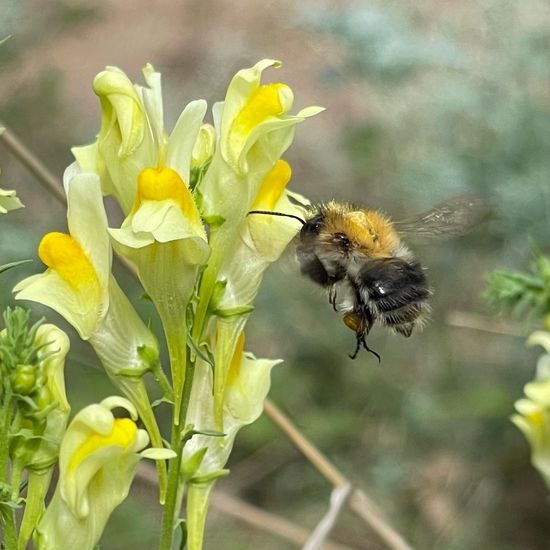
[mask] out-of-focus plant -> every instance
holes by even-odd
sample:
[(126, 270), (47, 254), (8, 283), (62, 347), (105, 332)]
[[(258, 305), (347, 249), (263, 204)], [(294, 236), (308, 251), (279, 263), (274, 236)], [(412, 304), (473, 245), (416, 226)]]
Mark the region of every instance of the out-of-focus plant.
[(23, 205), (16, 195), (14, 190), (8, 190), (0, 189), (0, 214), (3, 214), (11, 210), (17, 209), (23, 207)]
[[(125, 397), (113, 397), (81, 410), (72, 421), (46, 440), (55, 444), (46, 466), (51, 467), (59, 456), (60, 477), (51, 502), (44, 511), (44, 497), (50, 477), (42, 477), (40, 488), (26, 496), (30, 516), (24, 516), (19, 537), (23, 546), (34, 531), (34, 542), (40, 550), (91, 549), (97, 544), (112, 511), (127, 495), (140, 455), (158, 460), (160, 502), (164, 507), (160, 549), (171, 549), (176, 527), (185, 522), (186, 539), (180, 542), (191, 550), (200, 550), (210, 495), (216, 479), (228, 473), (225, 467), (238, 430), (260, 416), (269, 387), (271, 369), (279, 360), (260, 359), (244, 351), (244, 329), (266, 268), (277, 260), (300, 226), (284, 217), (246, 216), (253, 207), (301, 215), (307, 200), (286, 190), (292, 167), (280, 158), (292, 143), (296, 125), (323, 109), (311, 106), (291, 115), (294, 94), (286, 83), (262, 83), (262, 72), (281, 63), (267, 59), (237, 73), (231, 81), (224, 101), (213, 105), (214, 126), (203, 123), (207, 103), (200, 99), (185, 106), (171, 133), (165, 131), (160, 74), (149, 64), (143, 70), (147, 86), (133, 84), (122, 70), (111, 66), (97, 75), (92, 86), (101, 103), (101, 127), (95, 143), (73, 149), (76, 161), (66, 169), (63, 182), (67, 201), (67, 232), (52, 231), (43, 237), (37, 251), (47, 270), (20, 281), (14, 289), (17, 299), (38, 302), (57, 311), (91, 344), (108, 376)], [(167, 343), (169, 367), (165, 373), (156, 334), (142, 320), (111, 273), (113, 248), (131, 264), (158, 313)], [(27, 363), (15, 363), (1, 379), (17, 385), (9, 391), (41, 418), (69, 405), (52, 390), (35, 407), (38, 375)], [(15, 489), (22, 469), (38, 459), (29, 446), (21, 444), (12, 470), (16, 476), (4, 521), (7, 537), (15, 538), (13, 507), (22, 503)], [(164, 402), (172, 407), (170, 436), (163, 439), (144, 378), (149, 372), (157, 382)], [(126, 218), (120, 226), (110, 226), (102, 195), (113, 196)], [(116, 419), (110, 411), (115, 407), (125, 408), (131, 418)], [(185, 494), (187, 519), (179, 518)], [(135, 423), (139, 416), (147, 430), (139, 430)], [(18, 442), (26, 432), (18, 431), (11, 437)], [(141, 451), (151, 441), (155, 448)]]
[[(14, 210), (23, 207), (23, 205), (17, 196), (15, 190), (7, 190), (0, 188), (0, 214), (4, 214), (11, 210)], [(5, 130), (1, 125), (0, 127), (0, 135)], [(0, 45), (2, 42), (0, 40)]]
[(499, 309), (509, 311), (521, 315), (527, 315), (533, 317), (543, 317), (546, 328), (550, 328), (550, 261), (543, 253), (536, 251), (530, 273), (502, 270), (493, 272), (488, 276), (487, 299)]
[[(465, 6), (434, 14), (434, 20), (442, 23), (423, 26), (426, 14), (414, 4), (378, 2), (304, 11), (301, 24), (337, 37), (345, 47), (342, 65), (323, 69), (323, 75), (332, 86), (343, 85), (358, 78), (364, 81), (369, 116), (352, 126), (344, 137), (358, 178), (369, 183), (373, 192), (391, 186), (395, 196), (408, 198), (408, 205), (466, 192), (485, 192), (506, 218), (506, 224), (496, 224), (493, 230), (502, 236), (507, 252), (515, 247), (524, 251), (525, 226), (534, 239), (541, 242), (547, 232), (550, 170), (550, 158), (548, 154), (550, 67), (546, 62), (550, 41), (550, 30), (544, 18), (519, 25), (522, 10), (547, 12), (543, 1), (534, 0), (529, 7), (511, 4), (504, 11), (498, 3), (490, 2), (476, 9), (475, 15)], [(461, 32), (467, 20), (475, 22), (475, 29), (483, 28), (483, 38), (467, 41)]]
[[(526, 384), (524, 388), (525, 397), (514, 402), (517, 414), (512, 416), (512, 421), (523, 433), (527, 439), (531, 448), (531, 462), (541, 474), (550, 490), (550, 333), (546, 331), (535, 331), (527, 340), (527, 345), (541, 345), (546, 352), (538, 361), (534, 380)], [(546, 330), (550, 327), (550, 260), (538, 250), (530, 273), (504, 271), (495, 271), (489, 275), (487, 295), (494, 305), (502, 309), (543, 318)]]

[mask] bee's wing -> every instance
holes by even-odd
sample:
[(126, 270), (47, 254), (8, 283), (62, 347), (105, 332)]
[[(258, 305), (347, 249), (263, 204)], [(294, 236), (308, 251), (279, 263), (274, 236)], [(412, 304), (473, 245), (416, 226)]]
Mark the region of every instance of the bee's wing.
[(393, 223), (398, 231), (425, 237), (448, 238), (458, 236), (463, 234), (491, 216), (493, 210), (487, 198), (479, 196), (464, 196), (451, 199), (417, 216)]

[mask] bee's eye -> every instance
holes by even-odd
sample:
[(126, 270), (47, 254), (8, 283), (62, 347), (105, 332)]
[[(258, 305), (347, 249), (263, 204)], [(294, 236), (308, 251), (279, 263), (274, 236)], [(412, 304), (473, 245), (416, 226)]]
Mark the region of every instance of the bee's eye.
[(305, 223), (301, 230), (301, 235), (303, 236), (316, 235), (320, 233), (322, 216), (323, 215), (319, 214), (309, 220)]

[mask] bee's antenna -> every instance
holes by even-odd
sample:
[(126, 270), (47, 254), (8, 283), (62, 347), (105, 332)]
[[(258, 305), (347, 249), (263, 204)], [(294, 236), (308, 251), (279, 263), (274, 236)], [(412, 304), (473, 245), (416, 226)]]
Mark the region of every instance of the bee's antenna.
[(272, 211), (256, 210), (252, 210), (254, 211), (249, 211), (247, 215), (253, 214), (257, 214), (277, 216), (292, 218), (298, 221), (304, 226), (307, 222), (298, 216), (290, 214), (280, 212)]

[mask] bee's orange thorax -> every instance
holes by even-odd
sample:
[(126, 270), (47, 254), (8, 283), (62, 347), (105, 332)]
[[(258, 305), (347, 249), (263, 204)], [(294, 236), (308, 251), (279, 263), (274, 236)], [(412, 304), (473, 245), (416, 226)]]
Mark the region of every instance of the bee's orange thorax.
[(338, 204), (331, 202), (326, 207), (326, 213), (324, 229), (327, 233), (344, 233), (352, 243), (352, 247), (367, 255), (377, 257), (384, 257), (391, 256), (399, 248), (400, 242), (398, 234), (389, 218), (379, 212), (372, 210), (354, 210), (351, 206)]

